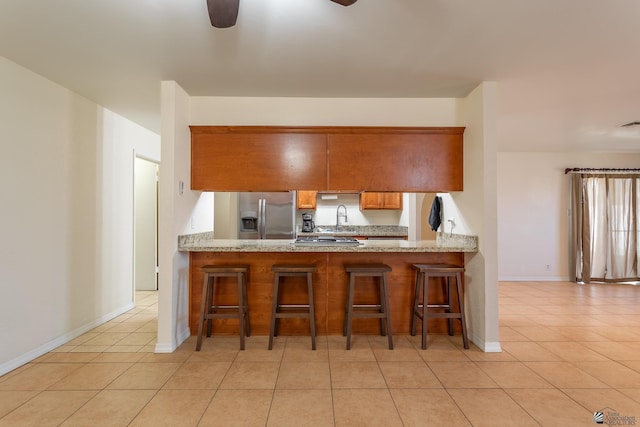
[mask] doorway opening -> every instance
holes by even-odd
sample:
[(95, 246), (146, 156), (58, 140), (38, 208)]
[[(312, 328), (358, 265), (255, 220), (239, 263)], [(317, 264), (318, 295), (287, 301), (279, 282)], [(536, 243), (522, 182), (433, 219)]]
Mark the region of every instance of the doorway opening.
[(136, 156), (134, 168), (134, 291), (157, 291), (158, 285), (158, 164), (140, 157)]
[(421, 232), (420, 239), (425, 240), (436, 240), (437, 231), (432, 230), (428, 220), (429, 220), (430, 213), (434, 200), (438, 193), (425, 193), (423, 201), (421, 207), (421, 213), (420, 217), (421, 225)]

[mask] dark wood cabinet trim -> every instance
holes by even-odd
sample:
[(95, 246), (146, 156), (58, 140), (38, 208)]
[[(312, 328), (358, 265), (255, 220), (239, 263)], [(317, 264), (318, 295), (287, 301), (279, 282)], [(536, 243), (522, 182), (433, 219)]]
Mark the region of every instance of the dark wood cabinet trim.
[(249, 134), (254, 133), (300, 133), (339, 134), (424, 134), (462, 135), (466, 127), (381, 127), (353, 126), (286, 126), (211, 126), (193, 125), (189, 127), (192, 134), (241, 134), (245, 133)]

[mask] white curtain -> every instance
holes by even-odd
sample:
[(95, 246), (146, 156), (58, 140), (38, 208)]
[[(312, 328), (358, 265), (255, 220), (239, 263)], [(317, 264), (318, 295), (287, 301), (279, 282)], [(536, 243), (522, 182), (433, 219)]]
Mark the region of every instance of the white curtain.
[(636, 174), (601, 174), (597, 175), (585, 174), (574, 174), (572, 181), (572, 245), (572, 263), (576, 281), (588, 283), (593, 280), (608, 282), (639, 281), (638, 265), (640, 258), (640, 228), (637, 221), (640, 216), (640, 207), (637, 202), (640, 197), (640, 176)]

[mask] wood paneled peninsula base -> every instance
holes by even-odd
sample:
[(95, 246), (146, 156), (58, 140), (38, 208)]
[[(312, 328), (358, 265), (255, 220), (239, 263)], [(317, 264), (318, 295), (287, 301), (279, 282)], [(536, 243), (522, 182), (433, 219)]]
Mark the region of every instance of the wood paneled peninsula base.
[[(320, 246), (316, 247), (296, 246), (291, 241), (275, 240), (212, 240), (207, 232), (199, 235), (180, 236), (178, 250), (190, 252), (190, 283), (189, 318), (191, 334), (196, 336), (201, 301), (202, 285), (204, 278), (200, 268), (205, 265), (236, 264), (240, 263), (249, 265), (248, 284), (249, 313), (252, 335), (268, 335), (272, 303), (273, 274), (270, 267), (275, 264), (314, 264), (318, 267), (313, 279), (317, 335), (342, 335), (348, 279), (344, 266), (350, 263), (385, 263), (392, 267), (389, 277), (389, 291), (393, 332), (399, 334), (409, 334), (415, 275), (412, 264), (445, 263), (464, 267), (464, 254), (477, 252), (477, 238), (473, 236), (439, 236), (437, 241), (418, 241), (396, 240), (364, 241), (357, 247)], [(286, 319), (280, 326), (280, 335), (308, 335), (309, 327), (307, 319)], [(300, 280), (287, 286), (287, 295), (281, 295), (281, 301), (294, 303), (306, 299), (306, 281)], [(378, 319), (354, 319), (353, 334), (379, 334), (379, 323)], [(221, 319), (215, 321), (213, 326), (214, 334), (238, 334), (238, 319)], [(357, 301), (377, 301), (377, 283), (372, 281), (358, 286)], [(446, 333), (447, 322), (439, 319), (431, 319), (428, 327), (430, 332)], [(439, 287), (433, 285), (434, 299), (440, 294)], [(232, 302), (236, 295), (230, 295), (228, 303)], [(221, 295), (220, 303), (224, 303), (225, 295)], [(293, 282), (299, 279), (287, 278)]]

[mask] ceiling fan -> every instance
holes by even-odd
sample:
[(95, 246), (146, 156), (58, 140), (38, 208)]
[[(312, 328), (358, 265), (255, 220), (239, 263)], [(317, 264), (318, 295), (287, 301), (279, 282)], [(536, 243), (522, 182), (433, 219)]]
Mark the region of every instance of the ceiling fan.
[[(208, 12), (210, 19), (212, 25), (217, 28), (228, 28), (234, 26), (236, 23), (239, 7), (240, 0), (207, 0)], [(344, 6), (349, 6), (355, 3), (358, 0), (329, 0)]]

